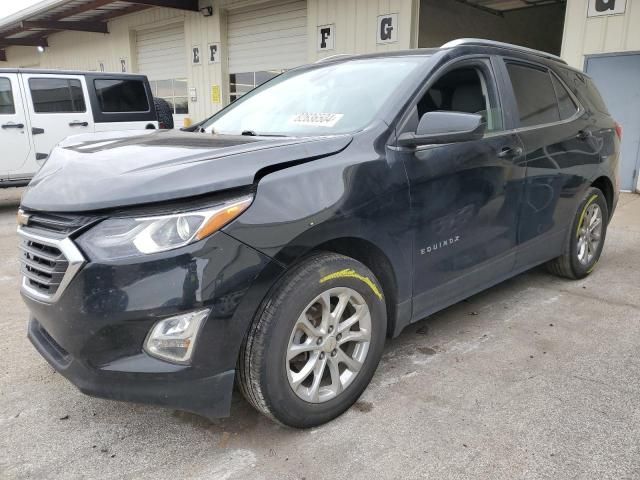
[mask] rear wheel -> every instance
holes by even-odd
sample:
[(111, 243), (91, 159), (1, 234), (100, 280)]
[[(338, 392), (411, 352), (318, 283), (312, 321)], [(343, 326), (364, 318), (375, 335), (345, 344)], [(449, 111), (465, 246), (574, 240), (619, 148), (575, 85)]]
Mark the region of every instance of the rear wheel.
[(311, 257), (285, 276), (256, 317), (241, 350), (238, 369), (240, 387), (248, 401), (257, 409), (268, 416), (286, 425), (303, 428), (322, 424), (338, 416), (351, 406), (365, 389), (374, 373), (382, 353), (386, 332), (386, 308), (382, 291), (376, 278), (366, 266), (348, 257), (327, 253)]
[(595, 267), (600, 257), (604, 245), (609, 217), (607, 202), (601, 190), (591, 187), (584, 196), (577, 210), (569, 237), (566, 242), (563, 254), (547, 264), (548, 270), (556, 275), (572, 279), (578, 279), (586, 277)]

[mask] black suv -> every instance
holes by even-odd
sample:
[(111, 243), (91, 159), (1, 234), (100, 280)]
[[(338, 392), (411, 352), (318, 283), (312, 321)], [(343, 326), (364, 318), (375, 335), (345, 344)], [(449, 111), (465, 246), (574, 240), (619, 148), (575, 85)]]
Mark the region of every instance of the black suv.
[(575, 279), (588, 275), (597, 264), (618, 196), (617, 173), (621, 130), (609, 114), (590, 78), (549, 54), (483, 40), (458, 40), (441, 48), (336, 58), (288, 71), (249, 93), (200, 125), (199, 132), (109, 133), (71, 137), (57, 147), (24, 194), (19, 216), (22, 256), (22, 293), (31, 313), (28, 336), (40, 353), (84, 393), (107, 398), (154, 403), (213, 417), (228, 415), (234, 379), (252, 406), (283, 424), (303, 428), (329, 421), (350, 407), (372, 379), (387, 337), (397, 335), (404, 327), (460, 300), (544, 262), (553, 273)]

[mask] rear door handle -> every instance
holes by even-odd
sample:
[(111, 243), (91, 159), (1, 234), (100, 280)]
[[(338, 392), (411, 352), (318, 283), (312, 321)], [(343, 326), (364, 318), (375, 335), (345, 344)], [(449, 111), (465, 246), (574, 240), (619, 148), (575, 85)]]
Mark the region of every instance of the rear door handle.
[(32, 128), (32, 133), (33, 135), (44, 134), (45, 132), (45, 130), (41, 128), (33, 127)]
[(523, 151), (524, 150), (520, 147), (503, 147), (497, 155), (500, 158), (513, 158), (522, 155)]
[(4, 129), (16, 128), (17, 129), (22, 129), (24, 128), (24, 124), (20, 123), (16, 124), (12, 123), (6, 123), (8, 124), (3, 124), (1, 128)]
[(87, 122), (73, 121), (75, 122), (70, 122), (69, 125), (70, 126), (72, 127), (77, 126), (87, 127), (88, 126), (88, 122)]

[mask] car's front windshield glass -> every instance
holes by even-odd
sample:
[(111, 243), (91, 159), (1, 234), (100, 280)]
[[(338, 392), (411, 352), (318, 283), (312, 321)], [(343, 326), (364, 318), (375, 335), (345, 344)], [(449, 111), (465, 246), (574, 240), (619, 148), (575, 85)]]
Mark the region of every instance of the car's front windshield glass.
[(310, 69), (289, 71), (247, 94), (222, 112), (214, 116), (202, 125), (206, 132), (219, 134), (246, 135), (321, 135), (356, 132), (363, 129), (374, 120), (384, 104), (396, 92), (407, 78), (424, 60), (418, 57), (401, 57), (364, 59), (325, 65)]

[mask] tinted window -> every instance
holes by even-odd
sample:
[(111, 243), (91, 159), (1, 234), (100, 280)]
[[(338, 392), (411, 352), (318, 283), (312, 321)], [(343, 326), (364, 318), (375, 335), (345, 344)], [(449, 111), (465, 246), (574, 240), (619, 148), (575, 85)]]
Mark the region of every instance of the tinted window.
[(12, 93), (11, 84), (10, 80), (7, 78), (0, 78), (0, 114), (14, 114), (15, 110)]
[(143, 82), (138, 80), (96, 79), (94, 84), (102, 113), (103, 112), (111, 113), (118, 112), (144, 112), (149, 111), (149, 106), (145, 87)]
[(559, 112), (555, 93), (549, 72), (535, 68), (512, 63), (508, 63), (507, 67), (512, 83), (520, 117), (520, 125), (524, 127), (545, 124), (560, 120)]
[(553, 84), (556, 94), (558, 102), (560, 117), (563, 120), (567, 119), (573, 116), (577, 111), (577, 107), (567, 90), (555, 76), (551, 75), (552, 80)]
[(35, 112), (38, 113), (66, 113), (85, 112), (86, 108), (81, 84), (80, 80), (75, 79), (53, 78), (30, 78), (29, 84)]

